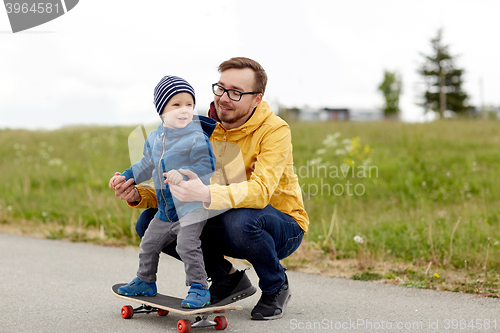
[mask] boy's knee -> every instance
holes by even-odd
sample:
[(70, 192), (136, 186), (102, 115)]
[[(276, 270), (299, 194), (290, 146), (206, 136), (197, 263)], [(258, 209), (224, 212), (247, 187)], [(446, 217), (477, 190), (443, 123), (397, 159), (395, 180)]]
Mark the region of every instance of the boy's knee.
[(201, 252), (201, 242), (178, 242), (176, 247), (176, 251), (182, 260), (182, 258), (184, 258), (188, 257), (199, 251)]

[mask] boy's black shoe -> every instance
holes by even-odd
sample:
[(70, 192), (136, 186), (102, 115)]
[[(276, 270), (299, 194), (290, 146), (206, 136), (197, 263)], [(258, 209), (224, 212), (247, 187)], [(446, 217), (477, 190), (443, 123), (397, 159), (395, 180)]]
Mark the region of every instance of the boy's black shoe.
[(285, 309), (288, 302), (291, 296), (289, 287), (288, 280), (285, 273), (286, 280), (284, 284), (274, 294), (268, 295), (263, 293), (259, 301), (252, 311), (251, 313), (252, 319), (257, 320), (268, 320), (281, 318), (284, 314)]
[(247, 297), (253, 295), (257, 289), (252, 284), (245, 272), (245, 270), (237, 270), (235, 273), (213, 278), (209, 290), (211, 297), (210, 305), (220, 305), (220, 306), (229, 304)]

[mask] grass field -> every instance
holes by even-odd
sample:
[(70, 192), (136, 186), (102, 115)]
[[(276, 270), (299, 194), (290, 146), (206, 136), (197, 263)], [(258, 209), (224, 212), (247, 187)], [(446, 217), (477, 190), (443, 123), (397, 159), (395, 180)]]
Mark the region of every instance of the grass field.
[[(320, 262), (353, 262), (358, 272), (353, 278), (400, 280), (411, 285), (428, 288), (457, 274), (452, 290), (477, 291), (483, 287), (483, 293), (498, 293), (498, 271), (500, 264), (500, 180), (498, 169), (500, 162), (500, 121), (439, 121), (425, 124), (408, 124), (396, 122), (359, 123), (349, 122), (303, 123), (290, 122), (293, 138), (295, 167), (303, 190), (305, 203), (311, 223), (304, 246), (286, 262), (292, 269)], [(128, 208), (106, 185), (115, 171), (122, 171), (129, 166), (127, 138), (133, 127), (75, 127), (52, 131), (0, 130), (0, 152), (3, 181), (0, 190), (0, 223), (4, 228), (14, 228), (26, 233), (39, 232), (46, 237), (115, 244), (138, 244), (133, 225), (141, 211)], [(398, 270), (386, 265), (385, 269), (377, 271), (378, 264), (397, 262), (408, 268)], [(332, 270), (333, 265), (322, 270)]]

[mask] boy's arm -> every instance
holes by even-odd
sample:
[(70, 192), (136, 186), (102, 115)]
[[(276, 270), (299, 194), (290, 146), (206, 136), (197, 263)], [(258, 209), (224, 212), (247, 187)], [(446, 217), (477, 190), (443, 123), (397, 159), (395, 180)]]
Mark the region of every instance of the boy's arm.
[(131, 178), (133, 178), (136, 184), (139, 184), (150, 179), (154, 168), (154, 163), (152, 157), (151, 145), (154, 143), (149, 144), (151, 139), (152, 141), (154, 137), (151, 135), (155, 132), (152, 132), (145, 142), (143, 152), (143, 156), (140, 161), (136, 163), (122, 173), (123, 176), (125, 176), (125, 181)]

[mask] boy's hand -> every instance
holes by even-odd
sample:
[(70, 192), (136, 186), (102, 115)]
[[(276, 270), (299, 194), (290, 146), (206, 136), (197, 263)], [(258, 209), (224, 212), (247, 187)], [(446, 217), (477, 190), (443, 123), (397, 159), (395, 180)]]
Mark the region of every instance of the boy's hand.
[(125, 176), (120, 176), (122, 175), (118, 172), (116, 172), (114, 176), (110, 179), (109, 183), (109, 187), (114, 190), (116, 190), (120, 188), (123, 184), (125, 180)]
[(141, 200), (141, 197), (134, 185), (134, 179), (132, 178), (125, 182), (125, 176), (120, 176), (120, 172), (116, 172), (114, 176), (110, 179), (109, 183), (109, 187), (115, 191), (115, 195), (121, 199), (130, 202), (136, 202)]
[(182, 180), (183, 182), (183, 177), (181, 173), (180, 173), (176, 170), (171, 170), (168, 172), (163, 174), (166, 178), (165, 183), (169, 183), (172, 185), (178, 185)]

